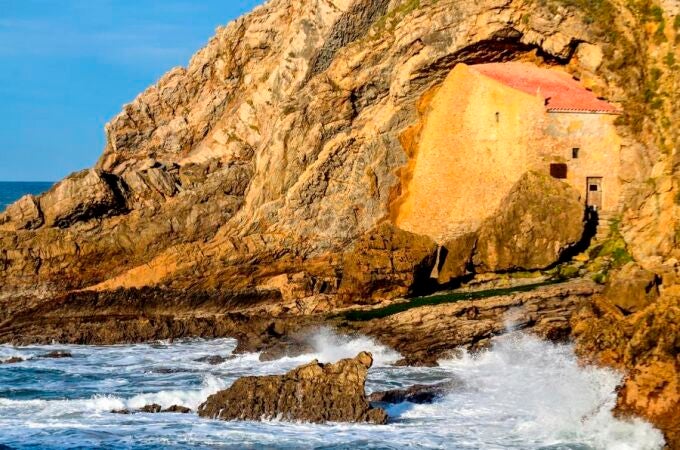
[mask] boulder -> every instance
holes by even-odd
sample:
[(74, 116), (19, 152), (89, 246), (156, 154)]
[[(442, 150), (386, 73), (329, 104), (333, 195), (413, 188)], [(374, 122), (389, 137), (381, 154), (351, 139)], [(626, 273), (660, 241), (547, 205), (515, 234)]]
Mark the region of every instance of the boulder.
[(182, 406), (178, 405), (174, 405), (170, 407), (161, 411), (161, 412), (166, 413), (175, 413), (186, 414), (191, 413), (192, 409)]
[(652, 303), (658, 298), (659, 294), (658, 286), (660, 281), (656, 274), (644, 269), (635, 263), (631, 262), (622, 267), (611, 279), (604, 293), (608, 300), (626, 314), (634, 313), (642, 310)]
[(0, 362), (0, 364), (14, 364), (19, 363), (24, 361), (24, 359), (19, 357), (12, 357)]
[(417, 288), (419, 284), (428, 282), (436, 260), (437, 245), (431, 238), (402, 230), (391, 224), (384, 223), (362, 237), (352, 250), (343, 255), (343, 276), (339, 291), (339, 298), (356, 303), (364, 302), (372, 303), (385, 298), (394, 298), (407, 295)]
[(54, 359), (71, 358), (72, 356), (71, 352), (65, 351), (52, 351), (45, 354), (40, 355), (39, 357), (41, 358)]
[(125, 208), (125, 204), (119, 179), (114, 175), (95, 169), (90, 169), (73, 174), (57, 184), (40, 198), (40, 206), (44, 216), (46, 226), (64, 228), (80, 221), (85, 221), (93, 218), (106, 217), (122, 212)]
[(444, 396), (453, 389), (462, 386), (461, 380), (449, 380), (440, 383), (429, 385), (417, 384), (404, 389), (397, 389), (385, 391), (374, 392), (369, 397), (369, 401), (381, 403), (394, 404), (405, 402), (420, 404), (427, 404), (432, 403), (436, 400)]
[(33, 195), (25, 195), (14, 203), (8, 206), (5, 212), (0, 215), (0, 227), (3, 226), (12, 230), (33, 230), (39, 228), (44, 222), (44, 220), (36, 199)]
[(140, 409), (139, 408), (139, 412), (146, 413), (160, 413), (162, 409), (161, 405), (155, 404), (149, 404), (151, 405), (146, 405)]
[(528, 270), (543, 269), (557, 262), (566, 249), (570, 249), (581, 240), (584, 230), (584, 207), (577, 191), (566, 183), (539, 172), (526, 172), (514, 186), (504, 200), (500, 209), (482, 224), (473, 259), (474, 264), (479, 272), (494, 272), (518, 269)]
[(284, 375), (240, 378), (229, 388), (210, 396), (197, 410), (200, 417), (225, 420), (263, 420), (277, 418), (287, 421), (297, 421), (318, 423), (333, 422), (365, 422), (379, 424), (386, 423), (388, 417), (384, 410), (371, 407), (365, 395), (365, 385), (368, 369), (372, 366), (373, 358), (369, 353), (363, 352), (353, 359), (345, 359), (333, 364), (321, 364), (316, 360), (293, 370)]
[(472, 262), (472, 256), (477, 239), (477, 233), (466, 233), (444, 243), (440, 250), (439, 259), (439, 266), (436, 275), (437, 279), (440, 284), (445, 284), (469, 274), (469, 270)]
[(223, 363), (232, 358), (233, 357), (224, 357), (220, 355), (210, 355), (212, 356), (207, 356), (196, 359), (194, 360), (197, 362), (203, 362), (207, 363), (211, 365), (218, 365)]

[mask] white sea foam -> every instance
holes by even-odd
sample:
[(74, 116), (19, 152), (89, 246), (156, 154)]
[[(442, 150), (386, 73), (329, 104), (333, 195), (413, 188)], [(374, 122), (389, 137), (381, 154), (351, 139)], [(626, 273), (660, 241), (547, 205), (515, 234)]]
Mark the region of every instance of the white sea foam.
[(348, 336), (339, 334), (327, 327), (322, 327), (309, 337), (309, 342), (315, 351), (312, 355), (303, 355), (306, 357), (312, 356), (322, 362), (333, 362), (347, 358), (353, 358), (363, 351), (367, 351), (371, 353), (374, 359), (374, 366), (386, 366), (392, 364), (402, 357), (399, 353), (385, 346), (378, 343), (373, 339), (365, 336)]
[[(149, 447), (180, 448), (212, 447), (286, 448), (364, 448), (547, 449), (657, 450), (664, 444), (660, 433), (642, 420), (625, 421), (614, 418), (611, 412), (620, 375), (613, 371), (579, 366), (570, 346), (558, 346), (516, 333), (498, 340), (489, 352), (442, 361), (439, 368), (390, 367), (400, 355), (368, 338), (341, 336), (325, 328), (310, 336), (313, 354), (260, 363), (257, 354), (239, 355), (216, 366), (194, 360), (204, 356), (230, 354), (236, 344), (232, 340), (196, 341), (108, 347), (51, 346), (17, 349), (0, 345), (0, 354), (40, 354), (57, 348), (73, 352), (72, 360), (33, 359), (17, 365), (0, 367), (0, 398), (0, 411), (0, 443), (49, 448), (91, 447), (99, 445), (130, 448)], [(332, 362), (367, 350), (373, 353), (376, 363), (369, 373), (368, 388), (372, 390), (407, 386), (416, 383), (433, 383), (457, 376), (464, 384), (433, 405), (400, 404), (388, 408), (393, 420), (388, 426), (340, 424), (318, 425), (274, 422), (219, 422), (200, 419), (194, 414), (110, 414), (111, 409), (136, 409), (155, 402), (164, 407), (180, 404), (195, 409), (207, 396), (230, 385), (239, 376), (282, 373), (314, 358)]]

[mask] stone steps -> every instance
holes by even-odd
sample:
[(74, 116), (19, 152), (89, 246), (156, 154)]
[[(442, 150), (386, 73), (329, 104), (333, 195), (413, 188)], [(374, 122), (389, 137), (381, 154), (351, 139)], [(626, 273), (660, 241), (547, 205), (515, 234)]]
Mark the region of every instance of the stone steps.
[(595, 241), (599, 242), (607, 239), (610, 234), (612, 222), (616, 217), (616, 214), (603, 212), (599, 214), (598, 224), (596, 230), (596, 234), (594, 238)]

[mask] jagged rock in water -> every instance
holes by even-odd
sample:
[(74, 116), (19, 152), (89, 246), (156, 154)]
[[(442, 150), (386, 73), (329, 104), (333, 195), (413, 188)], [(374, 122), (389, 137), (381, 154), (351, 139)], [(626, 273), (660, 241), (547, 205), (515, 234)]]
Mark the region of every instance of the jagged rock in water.
[(616, 367), (626, 372), (619, 394), (616, 410), (622, 415), (643, 415), (664, 432), (669, 448), (680, 448), (680, 363), (678, 359), (680, 335), (680, 290), (676, 285), (664, 291), (657, 300), (633, 314), (625, 314), (604, 295), (585, 305), (572, 319), (577, 352), (584, 360)]
[(540, 269), (545, 268), (556, 262), (564, 251), (575, 245), (581, 240), (584, 230), (584, 208), (578, 193), (568, 185), (547, 175), (536, 172), (528, 172), (516, 184), (506, 198), (500, 210), (493, 216), (484, 222), (480, 230), (473, 259), (474, 264), (482, 271), (504, 271), (514, 269)]
[(67, 351), (52, 351), (45, 354), (40, 355), (39, 358), (55, 359), (72, 358), (72, 353)]
[(210, 396), (197, 410), (200, 417), (227, 420), (259, 420), (277, 418), (288, 421), (298, 421), (319, 423), (330, 422), (364, 422), (382, 424), (387, 422), (387, 414), (381, 409), (373, 408), (369, 405), (365, 393), (365, 385), (367, 373), (373, 362), (372, 355), (363, 351), (356, 358), (343, 360), (332, 364), (321, 364), (315, 361), (297, 368), (284, 375), (239, 378), (230, 388)]
[(161, 411), (161, 412), (166, 413), (172, 413), (187, 414), (193, 412), (190, 408), (179, 405), (174, 405), (172, 406)]
[(232, 358), (228, 357), (224, 357), (220, 355), (210, 355), (212, 356), (207, 356), (196, 359), (195, 361), (200, 362), (206, 362), (211, 365), (218, 365), (223, 363)]
[(440, 383), (427, 385), (425, 384), (417, 384), (404, 389), (397, 389), (385, 391), (373, 392), (368, 398), (370, 402), (394, 404), (405, 402), (420, 404), (425, 404), (432, 403), (438, 399), (443, 397), (454, 389), (462, 387), (462, 382), (459, 380), (449, 380)]
[(19, 363), (24, 361), (24, 359), (20, 357), (11, 357), (5, 360), (1, 361), (0, 360), (0, 364), (14, 364)]
[(155, 404), (149, 404), (151, 405), (146, 405), (140, 409), (139, 408), (139, 412), (146, 413), (160, 413), (162, 409), (161, 405)]

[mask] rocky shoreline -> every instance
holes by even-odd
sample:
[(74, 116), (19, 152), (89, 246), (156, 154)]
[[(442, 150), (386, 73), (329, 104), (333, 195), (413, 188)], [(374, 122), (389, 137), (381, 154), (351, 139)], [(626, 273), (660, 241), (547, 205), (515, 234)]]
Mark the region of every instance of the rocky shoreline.
[[(35, 343), (114, 344), (201, 337), (235, 337), (239, 352), (260, 352), (265, 359), (305, 352), (303, 335), (318, 325), (368, 335), (403, 354), (401, 364), (430, 366), (457, 349), (480, 350), (510, 326), (556, 341), (573, 340), (584, 362), (614, 367), (628, 373), (619, 392), (618, 412), (646, 417), (665, 432), (670, 447), (680, 448), (680, 373), (678, 316), (680, 305), (680, 181), (677, 176), (678, 106), (677, 98), (680, 19), (668, 2), (484, 0), (475, 3), (450, 0), (272, 0), (221, 29), (185, 68), (174, 68), (130, 103), (106, 125), (106, 146), (96, 166), (69, 176), (41, 195), (26, 195), (0, 213), (0, 342), (21, 345)], [(520, 161), (487, 145), (488, 138), (506, 125), (492, 105), (477, 105), (492, 125), (479, 131), (471, 157), (449, 158), (459, 149), (449, 141), (450, 116), (438, 109), (458, 101), (447, 97), (447, 80), (457, 66), (517, 61), (577, 78), (581, 91), (609, 99), (620, 118), (611, 122), (619, 148), (621, 198), (611, 222), (591, 224), (578, 189), (547, 173), (548, 161), (536, 161), (509, 177)], [(487, 277), (518, 277), (534, 273), (570, 281), (500, 295), (429, 303), (422, 298)], [(428, 138), (453, 166), (440, 177), (425, 177), (420, 201), (406, 202), (418, 162), (438, 169), (439, 159), (425, 161), (421, 147)], [(467, 208), (442, 212), (454, 203), (447, 195), (467, 198), (486, 217), (467, 216)], [(404, 213), (419, 226), (445, 231), (420, 234), (399, 225)], [(459, 183), (459, 191), (430, 196), (448, 176)], [(526, 135), (526, 149), (542, 149), (550, 142)], [(493, 161), (486, 173), (475, 171), (481, 161)], [(520, 133), (524, 127), (517, 114), (511, 129)], [(479, 202), (493, 191), (497, 203)], [(432, 131), (435, 117), (449, 118)]]

